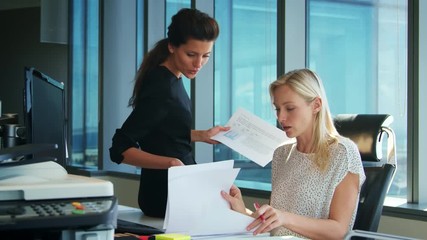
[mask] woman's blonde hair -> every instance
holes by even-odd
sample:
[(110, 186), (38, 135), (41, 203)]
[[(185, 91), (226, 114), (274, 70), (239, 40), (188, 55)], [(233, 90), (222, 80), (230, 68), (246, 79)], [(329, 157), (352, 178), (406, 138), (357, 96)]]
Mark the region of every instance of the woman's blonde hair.
[(319, 112), (316, 114), (313, 129), (313, 139), (312, 152), (315, 154), (313, 159), (316, 165), (322, 170), (326, 169), (329, 163), (330, 154), (329, 151), (329, 146), (337, 142), (337, 137), (339, 135), (334, 125), (328, 104), (325, 91), (321, 80), (316, 73), (308, 69), (298, 69), (289, 72), (270, 84), (270, 95), (273, 99), (274, 92), (278, 87), (286, 85), (296, 93), (302, 97), (308, 104), (317, 98), (321, 98), (322, 104)]

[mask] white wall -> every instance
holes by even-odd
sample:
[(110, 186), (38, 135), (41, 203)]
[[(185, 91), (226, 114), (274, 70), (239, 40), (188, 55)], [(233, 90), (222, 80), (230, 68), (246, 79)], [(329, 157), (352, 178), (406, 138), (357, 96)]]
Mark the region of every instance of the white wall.
[(403, 236), (415, 238), (420, 239), (427, 239), (427, 222), (405, 219), (398, 218), (386, 216), (382, 216), (380, 222), (378, 232)]
[(1, 31), (0, 44), (0, 99), (2, 102), (2, 113), (18, 113), (21, 125), (24, 119), (23, 100), (23, 96), (22, 91), (24, 87), (24, 67), (34, 67), (40, 71), (56, 80), (64, 83), (67, 90), (68, 88), (68, 45), (51, 43), (40, 43), (40, 7), (32, 7), (28, 8), (23, 8), (7, 10), (0, 10), (0, 27)]
[(138, 196), (139, 180), (135, 180), (117, 177), (108, 176), (105, 176), (101, 177), (96, 177), (100, 179), (109, 181), (113, 183), (115, 196), (116, 196), (120, 205), (123, 205), (131, 207), (139, 208), (138, 203)]

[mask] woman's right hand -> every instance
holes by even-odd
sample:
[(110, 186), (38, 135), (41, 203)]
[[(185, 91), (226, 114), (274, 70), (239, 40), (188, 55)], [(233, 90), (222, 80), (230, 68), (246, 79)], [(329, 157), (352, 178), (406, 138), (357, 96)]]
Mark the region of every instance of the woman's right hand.
[(240, 189), (237, 186), (233, 185), (232, 185), (230, 189), (229, 193), (222, 191), (221, 192), (222, 197), (229, 203), (232, 210), (245, 214), (249, 214), (248, 213), (245, 206)]

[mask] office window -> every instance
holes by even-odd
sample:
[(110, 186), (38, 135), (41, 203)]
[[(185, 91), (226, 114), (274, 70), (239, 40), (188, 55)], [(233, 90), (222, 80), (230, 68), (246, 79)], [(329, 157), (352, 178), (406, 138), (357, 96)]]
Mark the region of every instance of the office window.
[(136, 4), (136, 64), (135, 69), (137, 70), (142, 62), (142, 61), (144, 54), (144, 26), (145, 22), (144, 17), (144, 0), (137, 0), (135, 4)]
[[(407, 187), (407, 128), (407, 55), (407, 3), (402, 0), (393, 2), (372, 0), (346, 1), (310, 0), (307, 4), (307, 66), (318, 72), (324, 81), (333, 114), (348, 113), (387, 113), (394, 116), (392, 127), (396, 131), (397, 141), (398, 171), (388, 195), (406, 199)], [(277, 1), (215, 1), (215, 16), (221, 27), (221, 33), (215, 47), (215, 125), (224, 124), (238, 107), (243, 107), (273, 124), (276, 123), (268, 92), (268, 84), (277, 77), (276, 62)], [(270, 164), (262, 169), (244, 157), (222, 145), (216, 145), (214, 149), (214, 160), (234, 159), (242, 169), (237, 179), (239, 186), (266, 190), (270, 190)], [(250, 31), (248, 31), (248, 21), (250, 21)]]
[(407, 189), (407, 68), (407, 1), (367, 0), (352, 1), (310, 0), (308, 4), (308, 52), (308, 67), (318, 72), (324, 82), (333, 115), (344, 113), (383, 113), (390, 114), (395, 118), (391, 126), (396, 133), (398, 166), (396, 174), (388, 195), (406, 199)]
[[(214, 57), (215, 61), (214, 80), (214, 119), (215, 125), (224, 125), (239, 106), (244, 108), (275, 125), (275, 116), (268, 91), (268, 86), (277, 76), (277, 39), (277, 1), (273, 0), (260, 1), (236, 0), (238, 1), (218, 0), (215, 3), (215, 16), (220, 26), (220, 35), (215, 44)], [(271, 176), (271, 169), (270, 164), (263, 168), (250, 161), (243, 156), (223, 145), (219, 144), (214, 146), (214, 162), (234, 158), (236, 166), (242, 168), (237, 178), (240, 186), (262, 189), (268, 189)]]
[(165, 32), (165, 36), (167, 36), (167, 31), (168, 31), (167, 27), (170, 25), (172, 16), (176, 14), (180, 9), (185, 8), (191, 8), (191, 0), (166, 0), (166, 10)]
[(98, 108), (99, 104), (98, 100), (99, 58), (99, 24), (99, 5), (98, 1), (74, 0), (70, 2), (72, 11), (71, 18), (71, 59), (71, 83), (72, 91), (69, 91), (71, 99), (71, 119), (69, 131), (71, 134), (71, 149), (69, 149), (70, 157), (70, 165), (81, 167), (96, 168), (98, 165), (98, 127), (99, 123)]

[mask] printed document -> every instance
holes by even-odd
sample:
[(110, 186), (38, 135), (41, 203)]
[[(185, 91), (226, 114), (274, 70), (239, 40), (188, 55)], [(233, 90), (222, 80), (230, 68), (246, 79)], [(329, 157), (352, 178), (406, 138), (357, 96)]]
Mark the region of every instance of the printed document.
[(233, 168), (234, 163), (233, 159), (225, 161), (184, 166), (172, 167), (168, 169), (168, 198), (164, 225), (165, 233), (184, 233), (192, 236), (202, 236), (224, 234), (238, 234), (247, 233), (246, 228), (255, 218), (231, 210), (229, 204), (220, 194), (221, 190), (228, 192), (234, 181), (240, 169)]
[(226, 126), (231, 127), (229, 131), (224, 132), (220, 132), (211, 138), (222, 143), (263, 167), (269, 163), (272, 160), (273, 154), (276, 148), (284, 144), (295, 142), (295, 139), (287, 137), (285, 132), (281, 130), (264, 120), (246, 110), (239, 108), (230, 119)]

